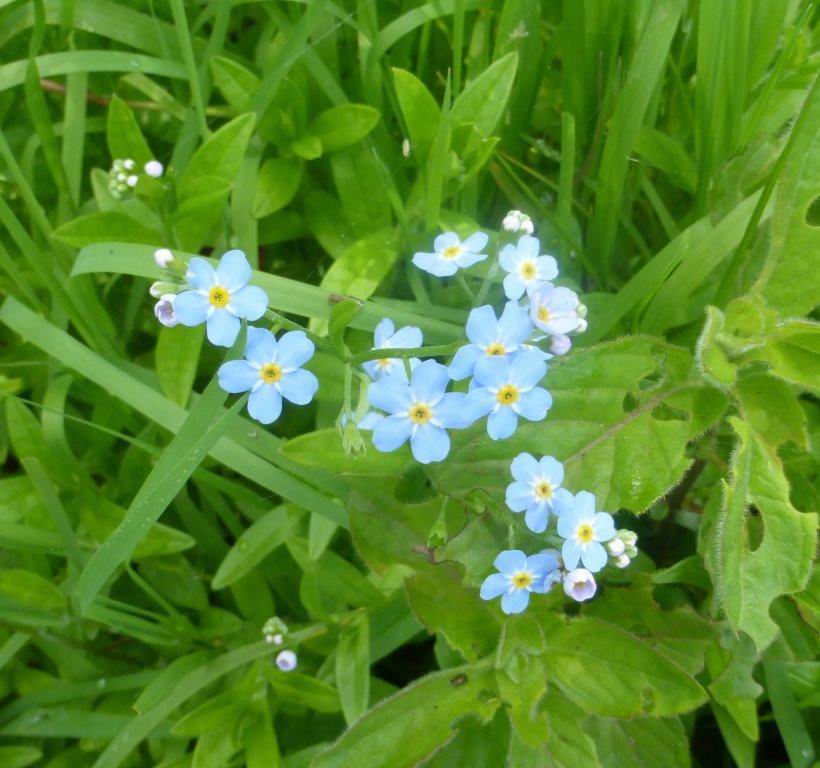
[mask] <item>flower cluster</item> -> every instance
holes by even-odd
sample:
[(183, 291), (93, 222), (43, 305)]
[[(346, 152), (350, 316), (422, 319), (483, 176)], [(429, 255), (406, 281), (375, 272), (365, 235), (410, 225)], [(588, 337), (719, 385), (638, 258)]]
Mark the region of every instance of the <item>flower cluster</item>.
[(139, 169), (133, 159), (114, 159), (108, 175), (108, 189), (112, 196), (120, 200), (129, 190), (133, 190), (139, 182), (139, 178), (142, 173), (153, 178), (160, 178), (164, 171), (163, 164), (156, 160), (151, 160), (144, 164), (143, 168)]
[[(282, 646), (285, 642), (288, 631), (287, 627), (282, 620), (277, 617), (273, 617), (267, 620), (263, 626), (262, 631), (266, 642), (275, 646)], [(275, 661), (276, 666), (283, 672), (289, 672), (293, 670), (297, 667), (298, 661), (297, 654), (292, 649), (283, 649), (277, 655)]]
[(529, 453), (521, 453), (511, 463), (513, 481), (506, 489), (506, 504), (513, 513), (524, 513), (524, 521), (528, 529), (539, 535), (547, 530), (552, 516), (556, 521), (555, 530), (562, 549), (547, 549), (529, 557), (519, 550), (503, 551), (495, 560), (496, 573), (487, 577), (481, 588), (481, 597), (487, 601), (502, 596), (501, 606), (504, 613), (519, 613), (528, 606), (530, 592), (546, 593), (557, 583), (562, 583), (566, 595), (579, 602), (591, 599), (597, 590), (594, 574), (602, 570), (608, 562), (617, 567), (624, 568), (637, 553), (635, 546), (638, 537), (630, 530), (615, 531), (613, 516), (605, 512), (597, 512), (595, 495), (585, 491), (573, 494), (561, 487), (564, 477), (563, 465), (549, 455), (538, 460)]

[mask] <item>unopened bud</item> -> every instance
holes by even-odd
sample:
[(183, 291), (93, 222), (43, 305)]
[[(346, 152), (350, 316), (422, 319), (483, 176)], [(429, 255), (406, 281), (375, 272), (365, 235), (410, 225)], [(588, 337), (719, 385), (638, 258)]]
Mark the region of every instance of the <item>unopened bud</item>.
[(534, 230), (534, 226), (530, 217), (518, 210), (513, 210), (508, 212), (502, 221), (502, 228), (507, 231), (512, 232), (522, 232), (530, 236)]
[(175, 314), (174, 307), (175, 294), (164, 294), (155, 305), (154, 312), (157, 319), (161, 324), (167, 327), (174, 327), (179, 324)]
[(593, 597), (597, 589), (597, 586), (593, 576), (587, 569), (579, 568), (571, 571), (567, 573), (564, 579), (564, 590), (567, 595), (574, 600), (581, 602), (585, 601)]
[(553, 355), (560, 356), (566, 354), (570, 349), (572, 344), (571, 340), (568, 336), (561, 334), (552, 337), (550, 344), (550, 351)]
[(619, 538), (615, 537), (606, 543), (606, 547), (610, 555), (614, 557), (617, 557), (623, 554), (626, 548), (624, 542)]
[(613, 564), (616, 567), (621, 569), (626, 568), (630, 564), (631, 560), (629, 556), (625, 552), (614, 559)]
[(145, 164), (144, 169), (145, 173), (149, 176), (153, 178), (158, 178), (162, 176), (164, 169), (163, 164), (156, 160), (151, 160)]
[(177, 289), (176, 285), (172, 283), (164, 281), (156, 281), (149, 287), (149, 294), (155, 298), (160, 298), (167, 294), (175, 294)]
[(122, 166), (127, 170), (131, 170), (133, 169), (135, 164), (133, 160), (131, 159), (127, 159), (122, 162)]
[(173, 254), (168, 248), (159, 248), (154, 253), (154, 259), (158, 266), (162, 268), (167, 268), (174, 258)]
[(133, 188), (137, 186), (138, 180), (138, 176), (135, 175), (131, 175), (126, 178), (126, 183), (128, 187)]
[(277, 655), (275, 663), (279, 669), (285, 672), (289, 672), (296, 668), (297, 664), (297, 655), (291, 650), (283, 650)]

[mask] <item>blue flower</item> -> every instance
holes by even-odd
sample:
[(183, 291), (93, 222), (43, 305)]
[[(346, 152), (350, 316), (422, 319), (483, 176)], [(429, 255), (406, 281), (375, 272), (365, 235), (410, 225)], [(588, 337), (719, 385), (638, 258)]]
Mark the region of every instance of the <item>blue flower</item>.
[(446, 232), (435, 238), (434, 245), (434, 253), (417, 252), (413, 257), (412, 261), (419, 268), (431, 274), (439, 277), (452, 276), (461, 268), (466, 268), (487, 258), (487, 254), (479, 253), (488, 243), (488, 236), (481, 232), (475, 233), (462, 242), (454, 232)]
[(374, 426), (373, 444), (379, 451), (388, 452), (397, 449), (409, 439), (412, 453), (416, 460), (423, 464), (443, 460), (449, 452), (450, 440), (445, 428), (458, 428), (462, 426), (459, 413), (465, 395), (458, 393), (444, 394), (449, 380), (446, 367), (433, 360), (428, 360), (421, 363), (413, 370), (410, 382), (398, 376), (387, 376), (372, 383), (367, 391), (370, 404), (390, 414)]
[(507, 244), (501, 251), (499, 255), (499, 264), (508, 273), (503, 282), (505, 293), (510, 300), (518, 300), (525, 292), (529, 295), (542, 284), (557, 277), (558, 269), (556, 260), (551, 256), (547, 255), (539, 256), (540, 245), (538, 239), (525, 235), (519, 238), (517, 245)]
[(195, 257), (190, 260), (186, 278), (191, 289), (180, 293), (174, 301), (174, 313), (181, 324), (194, 327), (206, 321), (208, 340), (215, 345), (229, 347), (233, 344), (240, 330), (240, 318), (252, 321), (258, 320), (264, 313), (268, 305), (267, 295), (260, 287), (247, 285), (252, 275), (251, 267), (242, 251), (233, 249), (223, 255), (216, 270), (203, 258)]
[(558, 515), (572, 504), (573, 496), (565, 489), (560, 487), (564, 476), (563, 465), (550, 455), (537, 460), (530, 453), (521, 453), (512, 461), (511, 470), (514, 481), (506, 488), (506, 503), (512, 512), (525, 512), (525, 522), (528, 528), (536, 533), (542, 533), (546, 528), (551, 511)]
[(318, 387), (318, 381), (314, 374), (300, 368), (314, 355), (314, 345), (301, 330), (285, 333), (278, 341), (269, 330), (249, 327), (244, 359), (225, 362), (218, 371), (219, 384), (226, 392), (237, 393), (249, 391), (248, 410), (250, 416), (264, 424), (270, 424), (278, 418), (282, 409), (282, 397), (297, 405), (306, 405), (311, 401)]
[(466, 335), (471, 343), (460, 348), (456, 354), (449, 368), (449, 375), (455, 380), (461, 380), (472, 374), (476, 364), (481, 359), (487, 357), (505, 357), (518, 352), (533, 329), (532, 323), (526, 311), (513, 302), (508, 302), (505, 307), (500, 318), (496, 319), (495, 311), (488, 305), (476, 308), (470, 312), (466, 325)]
[(546, 390), (536, 386), (546, 373), (547, 366), (539, 353), (527, 351), (517, 355), (510, 361), (500, 357), (483, 358), (476, 364), (473, 383), (478, 384), (467, 393), (461, 412), (465, 425), (471, 424), (479, 418), (488, 414), (487, 430), (490, 437), (495, 440), (503, 439), (512, 435), (517, 427), (519, 415), (531, 421), (540, 421), (545, 417), (553, 399)]
[(607, 542), (615, 536), (614, 520), (609, 513), (595, 512), (596, 499), (592, 493), (582, 491), (575, 496), (570, 505), (563, 509), (558, 519), (557, 528), (559, 535), (565, 539), (562, 549), (562, 556), (566, 569), (571, 571), (576, 568), (580, 559), (585, 568), (594, 573), (600, 570), (606, 565), (608, 557), (606, 550), (601, 542)]
[[(406, 349), (420, 347), (423, 342), (422, 332), (419, 328), (412, 326), (406, 326), (396, 331), (393, 322), (387, 318), (383, 318), (376, 327), (374, 334), (374, 349), (391, 348), (402, 348)], [(407, 378), (403, 361), (397, 358), (383, 358), (364, 362), (363, 367), (372, 380), (376, 380), (384, 376), (396, 374)], [(412, 358), (410, 362), (412, 368), (419, 363), (419, 358)]]
[(494, 561), (494, 566), (500, 572), (488, 576), (481, 585), (480, 595), (483, 600), (491, 600), (502, 595), (501, 608), (505, 614), (521, 613), (527, 608), (531, 592), (540, 593), (547, 592), (556, 581), (550, 576), (559, 568), (558, 560), (553, 555), (546, 553), (535, 554), (528, 557), (521, 550), (508, 550), (500, 553)]
[(548, 334), (554, 336), (583, 331), (587, 328), (587, 321), (579, 315), (580, 303), (576, 294), (570, 289), (563, 287), (556, 287), (549, 283), (545, 283), (530, 296), (530, 316), (536, 327)]

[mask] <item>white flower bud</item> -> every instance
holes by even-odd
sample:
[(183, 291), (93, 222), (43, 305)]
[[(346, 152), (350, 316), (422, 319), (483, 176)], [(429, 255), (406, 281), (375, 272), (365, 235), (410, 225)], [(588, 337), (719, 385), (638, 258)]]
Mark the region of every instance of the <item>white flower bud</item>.
[(550, 351), (553, 355), (560, 356), (565, 354), (570, 350), (572, 343), (570, 338), (564, 334), (560, 334), (552, 337), (550, 344)]
[(156, 281), (150, 286), (149, 290), (149, 294), (154, 298), (159, 298), (165, 293), (164, 286), (164, 282), (160, 281)]
[(176, 297), (174, 294), (164, 294), (155, 305), (154, 312), (157, 319), (161, 324), (167, 327), (173, 327), (179, 324), (174, 311), (174, 301)]
[(404, 138), (402, 142), (402, 155), (406, 158), (410, 156), (411, 152), (411, 144), (408, 138)]
[(154, 253), (154, 259), (158, 266), (165, 269), (173, 261), (174, 257), (171, 251), (166, 248), (156, 249)]
[(633, 531), (626, 529), (618, 531), (618, 536), (624, 543), (627, 548), (634, 548), (636, 545), (638, 539), (637, 534)]
[(564, 580), (564, 590), (567, 595), (574, 600), (581, 602), (585, 601), (591, 598), (595, 595), (597, 588), (593, 575), (587, 570), (582, 568), (578, 568), (567, 573)]
[(272, 641), (275, 645), (280, 646), (283, 644), (283, 635), (277, 633), (272, 636)]
[(522, 232), (530, 236), (534, 230), (533, 223), (529, 216), (517, 210), (510, 210), (502, 221), (502, 226), (504, 230), (511, 232)]
[(269, 644), (273, 644), (274, 642), (274, 636), (270, 634), (266, 634), (264, 638), (265, 642)]
[(578, 322), (577, 326), (574, 332), (577, 333), (582, 333), (586, 331), (588, 326), (586, 319), (580, 318)]
[(164, 171), (164, 167), (159, 161), (155, 160), (151, 160), (145, 164), (144, 169), (145, 173), (149, 176), (153, 178), (157, 178), (161, 177)]
[(118, 182), (122, 183), (126, 182), (127, 178), (128, 178), (126, 174), (124, 173), (117, 173), (116, 178)]
[(606, 547), (608, 551), (611, 556), (617, 557), (623, 554), (625, 550), (625, 544), (620, 538), (616, 537), (606, 543)]
[(623, 553), (616, 558), (613, 563), (616, 567), (622, 569), (627, 567), (630, 563), (630, 558), (627, 554)]
[(138, 176), (134, 175), (129, 175), (126, 180), (127, 187), (133, 188), (137, 185), (138, 181)]
[(291, 650), (282, 650), (277, 656), (275, 662), (279, 669), (285, 672), (291, 671), (297, 667), (297, 655)]
[(133, 160), (131, 159), (127, 159), (122, 162), (122, 166), (127, 170), (133, 170), (135, 164)]

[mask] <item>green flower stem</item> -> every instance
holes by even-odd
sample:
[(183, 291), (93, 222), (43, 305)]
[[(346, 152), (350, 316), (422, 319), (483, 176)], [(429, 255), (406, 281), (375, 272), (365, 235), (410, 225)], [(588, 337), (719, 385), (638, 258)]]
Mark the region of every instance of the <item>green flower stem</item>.
[(413, 357), (432, 357), (449, 355), (457, 351), (465, 343), (460, 341), (445, 345), (411, 348), (389, 348), (373, 349), (351, 356), (348, 361), (354, 366), (371, 360), (391, 358), (409, 359)]
[(473, 306), (474, 307), (480, 306), (485, 299), (499, 268), (499, 263), (497, 256), (491, 265), (475, 299)]
[(455, 276), (457, 281), (462, 288), (466, 294), (470, 302), (473, 303), (476, 301), (476, 297), (470, 288), (463, 274), (459, 270)]

